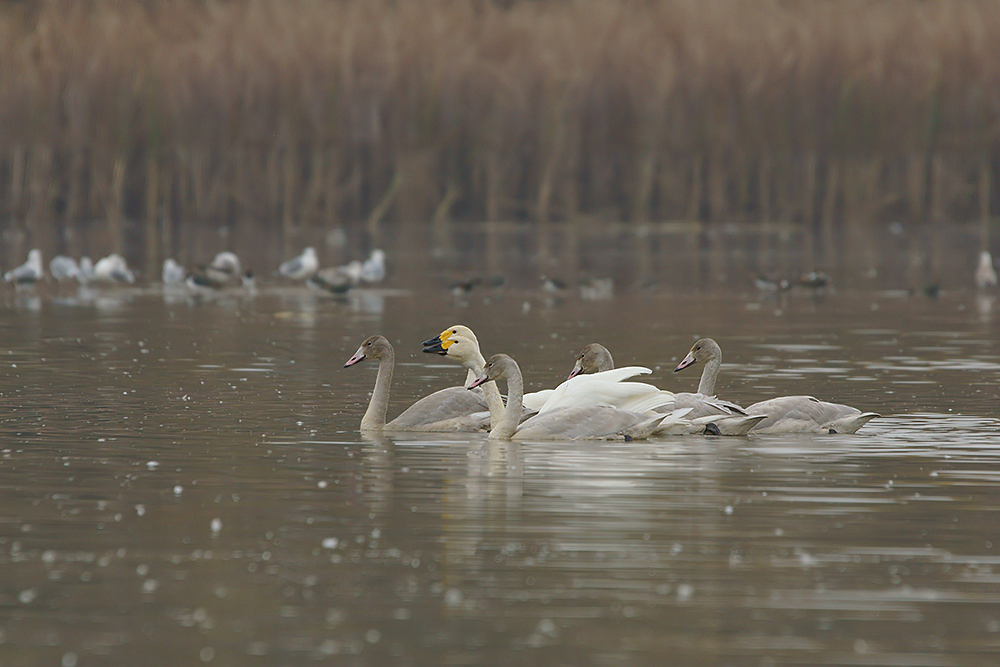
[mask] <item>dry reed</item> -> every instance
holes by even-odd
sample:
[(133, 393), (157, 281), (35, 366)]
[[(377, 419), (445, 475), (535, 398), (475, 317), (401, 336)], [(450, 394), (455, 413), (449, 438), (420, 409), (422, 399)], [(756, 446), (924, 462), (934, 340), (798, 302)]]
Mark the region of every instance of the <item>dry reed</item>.
[(970, 0), (843, 0), (838, 2), (710, 0), (492, 2), (342, 0), (51, 2), (0, 4), (0, 215), (41, 235), (89, 220), (105, 221), (111, 245), (121, 245), (123, 220), (144, 220), (143, 234), (168, 238), (171, 221), (321, 227), (359, 221), (405, 223), (441, 219), (571, 219), (583, 215), (626, 219), (795, 220), (832, 234), (842, 219), (854, 224), (889, 219), (971, 219), (998, 208), (1000, 97), (1000, 3)]

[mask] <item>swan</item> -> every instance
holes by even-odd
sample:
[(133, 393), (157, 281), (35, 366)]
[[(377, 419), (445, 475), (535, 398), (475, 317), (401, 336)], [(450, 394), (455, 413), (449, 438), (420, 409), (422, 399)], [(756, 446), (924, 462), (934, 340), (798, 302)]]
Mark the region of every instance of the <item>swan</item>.
[(367, 359), (378, 359), (379, 363), (376, 381), (369, 405), (361, 421), (360, 430), (367, 431), (471, 432), (484, 430), (489, 425), (489, 414), (485, 399), (481, 392), (470, 392), (460, 386), (447, 388), (433, 393), (419, 400), (390, 422), (386, 423), (386, 415), (394, 364), (394, 349), (386, 338), (380, 335), (373, 335), (364, 341), (353, 356), (344, 365), (345, 369)]
[(636, 412), (647, 412), (661, 407), (672, 406), (674, 402), (674, 394), (646, 383), (623, 381), (640, 374), (651, 374), (651, 370), (645, 367), (634, 366), (615, 369), (610, 369), (586, 375), (574, 375), (563, 382), (554, 389), (544, 393), (545, 401), (538, 411), (543, 412), (569, 406), (601, 403)]
[[(708, 423), (714, 423), (721, 435), (744, 435), (754, 426), (764, 419), (764, 416), (748, 416), (738, 405), (719, 400), (712, 396), (685, 392), (673, 393), (647, 385), (643, 385), (670, 396), (670, 401), (652, 409), (660, 411), (689, 408), (686, 419), (690, 420), (696, 428), (692, 429), (692, 433), (703, 433)], [(585, 346), (578, 356), (568, 378), (579, 377), (583, 374), (598, 374), (612, 370), (614, 366), (612, 355), (606, 347), (596, 342)]]
[(313, 275), (319, 268), (319, 260), (315, 249), (311, 246), (305, 248), (301, 254), (280, 264), (278, 271), (280, 275), (293, 280), (303, 280)]
[(4, 273), (3, 279), (8, 282), (12, 282), (16, 284), (32, 284), (41, 280), (44, 276), (41, 251), (38, 248), (29, 250), (27, 261), (22, 265)]
[(653, 416), (622, 410), (606, 405), (593, 405), (566, 407), (539, 414), (520, 423), (523, 407), (523, 379), (517, 363), (508, 355), (498, 354), (492, 356), (486, 363), (483, 371), (467, 388), (472, 389), (489, 382), (505, 379), (508, 385), (508, 401), (502, 419), (492, 429), (489, 435), (490, 439), (546, 440), (603, 439), (628, 439), (645, 438), (652, 434), (663, 420), (671, 419), (671, 415), (659, 415)]
[[(466, 384), (473, 382), (483, 370), (486, 362), (481, 352), (477, 337), (469, 327), (459, 324), (447, 328), (437, 336), (423, 342), (423, 352), (437, 354), (453, 358), (468, 369)], [(491, 426), (497, 425), (503, 417), (504, 406), (502, 397), (495, 383), (487, 383), (482, 388), (490, 412)]]
[[(756, 403), (744, 408), (748, 415), (767, 415), (753, 430), (754, 433), (854, 433), (870, 420), (881, 415), (873, 412), (864, 412), (849, 406), (821, 401), (811, 396), (797, 395), (774, 398)], [(700, 361), (705, 363), (698, 389), (700, 394), (713, 395), (722, 360), (722, 352), (717, 342), (710, 338), (704, 338), (697, 341), (675, 370), (679, 371)]]

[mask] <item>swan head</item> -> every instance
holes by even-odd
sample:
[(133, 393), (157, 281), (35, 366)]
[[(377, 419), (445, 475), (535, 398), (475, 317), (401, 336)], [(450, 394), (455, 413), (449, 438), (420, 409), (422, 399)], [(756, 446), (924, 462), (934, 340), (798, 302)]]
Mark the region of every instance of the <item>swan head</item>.
[(707, 362), (713, 359), (717, 360), (721, 363), (722, 355), (720, 346), (712, 338), (701, 338), (692, 347), (688, 353), (675, 369), (675, 372), (679, 371), (698, 362)]
[(614, 363), (610, 351), (602, 345), (597, 343), (593, 343), (584, 347), (576, 359), (574, 366), (567, 379), (572, 378), (581, 374), (586, 374), (610, 370), (614, 370)]
[(461, 359), (479, 349), (478, 339), (469, 327), (460, 324), (451, 326), (443, 331), (437, 336), (423, 342), (423, 352), (439, 354), (443, 356), (452, 356)]
[(373, 335), (364, 341), (353, 356), (344, 364), (345, 368), (356, 364), (366, 359), (380, 359), (389, 351), (391, 351), (391, 345), (385, 337), (380, 335)]
[(520, 370), (516, 362), (509, 356), (505, 354), (495, 354), (486, 363), (482, 372), (466, 389), (472, 389), (488, 382), (507, 378), (516, 374), (520, 375)]

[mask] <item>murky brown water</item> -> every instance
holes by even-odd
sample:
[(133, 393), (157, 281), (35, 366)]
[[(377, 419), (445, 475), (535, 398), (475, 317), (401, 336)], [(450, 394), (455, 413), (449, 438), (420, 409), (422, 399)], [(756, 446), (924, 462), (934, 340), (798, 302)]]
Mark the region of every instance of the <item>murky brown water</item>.
[[(634, 290), (610, 300), (549, 302), (529, 290), (480, 291), (460, 305), (442, 287), (395, 284), (339, 302), (296, 288), (265, 288), (255, 297), (233, 295), (204, 300), (147, 289), (96, 292), (85, 298), (6, 291), (0, 311), (0, 361), (5, 369), (0, 426), (0, 663), (7, 665), (464, 665), (988, 665), (1000, 662), (1000, 356), (997, 301), (955, 292), (936, 300), (842, 290), (821, 300), (797, 293), (780, 304), (731, 291), (689, 294)], [(856, 435), (666, 439), (637, 443), (495, 444), (480, 436), (362, 437), (356, 430), (374, 379), (374, 364), (340, 368), (366, 335), (384, 332), (396, 346), (398, 363), (390, 417), (421, 394), (463, 380), (458, 366), (419, 352), (419, 342), (460, 321), (478, 331), (485, 352), (507, 351), (522, 362), (530, 388), (552, 386), (566, 374), (579, 347), (596, 339), (611, 347), (619, 364), (641, 363), (657, 369), (652, 380), (665, 388), (694, 389), (698, 375), (670, 372), (697, 336), (713, 335), (727, 352), (719, 394), (742, 402), (803, 391), (885, 414)]]

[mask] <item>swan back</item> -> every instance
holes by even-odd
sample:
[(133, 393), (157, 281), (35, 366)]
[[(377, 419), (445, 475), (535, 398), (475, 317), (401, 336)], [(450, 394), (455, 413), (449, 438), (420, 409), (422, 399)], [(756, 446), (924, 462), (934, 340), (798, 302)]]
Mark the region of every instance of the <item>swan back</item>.
[(746, 407), (749, 415), (767, 415), (753, 431), (757, 433), (800, 433), (804, 432), (823, 433), (854, 433), (870, 420), (881, 415), (873, 412), (864, 412), (850, 406), (823, 401), (807, 395), (793, 395), (769, 399)]
[(638, 412), (643, 412), (673, 403), (673, 393), (662, 391), (650, 384), (637, 382), (624, 382), (622, 381), (640, 374), (650, 374), (651, 370), (644, 367), (633, 366), (585, 375), (577, 375), (563, 382), (553, 390), (539, 409), (540, 413), (571, 406), (606, 404), (622, 409)]
[[(577, 405), (550, 410), (527, 419), (518, 426), (522, 412), (523, 378), (516, 362), (509, 355), (499, 354), (493, 356), (487, 361), (483, 371), (469, 387), (475, 387), (491, 381), (507, 379), (509, 398), (501, 423), (493, 428), (489, 437), (495, 438), (527, 440), (580, 439), (600, 439), (626, 437), (647, 437), (668, 415), (651, 416), (618, 409), (608, 405)], [(626, 378), (649, 369), (632, 368), (620, 369)]]

